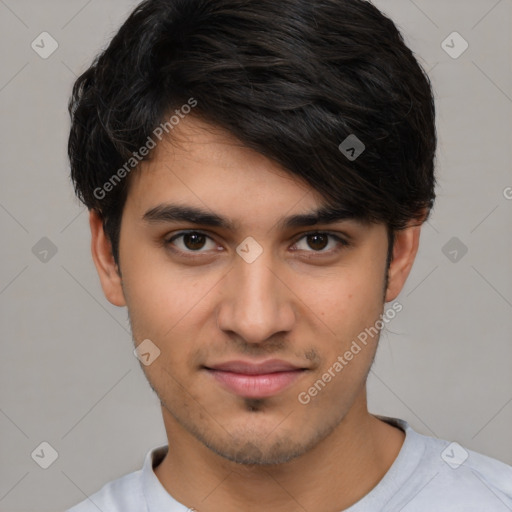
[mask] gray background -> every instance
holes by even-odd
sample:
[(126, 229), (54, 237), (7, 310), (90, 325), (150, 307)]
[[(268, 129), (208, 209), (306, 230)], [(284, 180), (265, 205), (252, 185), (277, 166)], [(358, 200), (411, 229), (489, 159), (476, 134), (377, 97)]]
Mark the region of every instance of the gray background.
[[(87, 212), (73, 196), (66, 151), (68, 124), (67, 102), (73, 81), (114, 33), (136, 2), (89, 0), (0, 0), (0, 32), (2, 59), (0, 79), (1, 139), (0, 168), (2, 172), (0, 198), (1, 245), (0, 296), (2, 344), (0, 362), (0, 511), (58, 511), (84, 499), (108, 481), (141, 467), (144, 455), (150, 448), (166, 443), (158, 402), (133, 355), (126, 310), (111, 306), (103, 296), (91, 257)], [(419, 255), (399, 300), (404, 308), (381, 338), (381, 345), (369, 382), (369, 399), (371, 412), (404, 418), (422, 433), (456, 441), (465, 446), (512, 464), (512, 342), (512, 203), (503, 191), (512, 186), (511, 159), (512, 80), (511, 59), (511, 0), (381, 0), (375, 3), (396, 22), (432, 79), (436, 93), (439, 140), (437, 168), (439, 178), (438, 199), (431, 221), (423, 227)], [(40, 468), (30, 454), (45, 440), (58, 452), (58, 459), (47, 469)], [(455, 30), (469, 42), (469, 49), (455, 60), (440, 45)], [(43, 30), (49, 32), (60, 47), (44, 60), (30, 46)], [(39, 242), (45, 236), (57, 247), (56, 255), (41, 253), (48, 241)], [(463, 245), (469, 251), (461, 258)]]

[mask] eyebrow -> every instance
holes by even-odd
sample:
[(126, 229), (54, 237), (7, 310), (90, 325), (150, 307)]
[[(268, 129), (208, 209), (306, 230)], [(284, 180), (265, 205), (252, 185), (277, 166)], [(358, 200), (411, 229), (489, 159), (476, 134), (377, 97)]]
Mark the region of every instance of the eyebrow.
[[(149, 224), (158, 223), (187, 222), (193, 224), (228, 229), (226, 230), (237, 231), (238, 224), (233, 222), (227, 218), (204, 209), (193, 206), (168, 203), (166, 204), (160, 204), (150, 209), (144, 213), (142, 220)], [(334, 208), (327, 206), (323, 206), (318, 209), (313, 211), (282, 218), (274, 225), (278, 229), (282, 229), (312, 226), (319, 224), (332, 224), (343, 221), (350, 220), (355, 220), (362, 223), (362, 219), (358, 218), (354, 212), (343, 208)]]

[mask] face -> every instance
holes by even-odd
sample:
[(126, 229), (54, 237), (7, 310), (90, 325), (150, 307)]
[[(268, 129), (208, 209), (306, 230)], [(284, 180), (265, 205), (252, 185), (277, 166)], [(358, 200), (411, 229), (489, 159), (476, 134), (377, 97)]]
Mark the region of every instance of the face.
[[(399, 268), (391, 268), (387, 295), (382, 295), (386, 275), (387, 235), (385, 225), (369, 225), (350, 219), (306, 225), (297, 216), (312, 214), (325, 204), (313, 189), (261, 155), (246, 148), (224, 132), (189, 118), (179, 124), (179, 143), (161, 143), (150, 162), (144, 163), (131, 178), (129, 193), (123, 214), (119, 246), (121, 279), (101, 268), (100, 257), (94, 255), (107, 298), (117, 305), (127, 304), (135, 343), (150, 340), (161, 352), (151, 364), (142, 366), (149, 382), (161, 401), (167, 429), (186, 432), (218, 454), (232, 461), (261, 464), (284, 462), (308, 451), (335, 429), (365, 400), (365, 381), (375, 353), (378, 336), (357, 343), (359, 351), (352, 345), (362, 332), (375, 325), (383, 311), (384, 301), (396, 297), (410, 267), (397, 252)], [(201, 210), (206, 216), (193, 216), (190, 209)], [(99, 241), (94, 227), (93, 240)]]

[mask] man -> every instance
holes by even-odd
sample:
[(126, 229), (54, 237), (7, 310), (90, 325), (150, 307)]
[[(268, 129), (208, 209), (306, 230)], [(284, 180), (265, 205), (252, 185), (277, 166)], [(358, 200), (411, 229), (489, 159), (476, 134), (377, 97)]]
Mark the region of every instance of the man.
[(138, 6), (94, 64), (76, 82), (70, 104), (72, 120), (69, 149), (75, 191), (89, 209), (93, 257), (107, 300), (128, 310), (134, 341), (147, 379), (160, 400), (169, 445), (149, 451), (142, 469), (111, 482), (70, 511), (278, 511), (504, 511), (512, 509), (512, 467), (454, 444), (418, 434), (403, 420), (373, 416), (367, 409), (366, 380), (376, 352), (380, 331), (401, 306), (396, 300), (414, 263), (422, 225), (434, 204), (435, 110), (430, 82), (392, 22), (366, 0), (147, 0)]

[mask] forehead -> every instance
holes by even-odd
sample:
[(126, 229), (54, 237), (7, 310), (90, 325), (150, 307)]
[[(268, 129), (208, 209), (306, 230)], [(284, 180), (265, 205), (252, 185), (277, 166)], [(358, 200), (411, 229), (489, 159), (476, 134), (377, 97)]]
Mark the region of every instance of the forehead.
[(218, 128), (188, 116), (170, 133), (171, 137), (163, 139), (156, 147), (150, 160), (142, 162), (131, 176), (126, 208), (142, 210), (159, 203), (178, 200), (213, 209), (227, 211), (261, 211), (270, 208), (274, 211), (283, 213), (296, 205), (302, 209), (310, 209), (324, 203), (323, 197), (305, 181), (285, 170), (278, 164), (259, 153), (246, 147), (228, 133)]
[(165, 140), (156, 148), (151, 160), (141, 165), (130, 186), (123, 216), (129, 222), (140, 227), (162, 226), (184, 223), (227, 230), (241, 234), (263, 235), (273, 231), (289, 231), (301, 228), (320, 226), (328, 227), (340, 223), (353, 234), (347, 233), (349, 237), (361, 230), (366, 232), (375, 228), (370, 222), (357, 217), (354, 212), (341, 205), (328, 205), (324, 198), (304, 180), (284, 170), (280, 165), (257, 152), (245, 146), (225, 131), (190, 117), (181, 123), (173, 138)]

